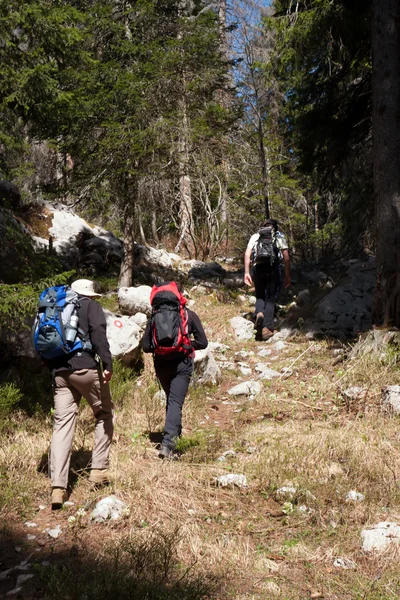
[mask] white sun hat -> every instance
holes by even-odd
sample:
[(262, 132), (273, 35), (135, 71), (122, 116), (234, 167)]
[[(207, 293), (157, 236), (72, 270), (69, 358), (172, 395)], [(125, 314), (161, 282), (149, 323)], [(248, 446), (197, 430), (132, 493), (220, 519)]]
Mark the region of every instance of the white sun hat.
[(91, 280), (85, 279), (80, 279), (75, 281), (71, 285), (71, 289), (79, 294), (84, 296), (97, 298), (103, 295), (96, 292), (97, 284)]

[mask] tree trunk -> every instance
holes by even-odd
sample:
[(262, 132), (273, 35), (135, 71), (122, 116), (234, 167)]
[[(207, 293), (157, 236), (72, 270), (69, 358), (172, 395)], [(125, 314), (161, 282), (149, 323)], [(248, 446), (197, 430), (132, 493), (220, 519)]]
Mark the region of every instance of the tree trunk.
[[(228, 47), (226, 29), (226, 18), (227, 4), (226, 0), (219, 0), (219, 7), (218, 14), (220, 38), (220, 46), (221, 54), (227, 62), (228, 59)], [(228, 234), (227, 227), (228, 216), (227, 199), (227, 187), (226, 183), (228, 180), (228, 166), (226, 161), (222, 158), (222, 166), (224, 177), (221, 201), (221, 207), (220, 220), (221, 224), (225, 229), (226, 239)], [(220, 103), (223, 107), (227, 108), (230, 102), (230, 99), (226, 91), (222, 89), (220, 92)], [(228, 143), (226, 139), (226, 143)]]
[(193, 216), (193, 212), (191, 190), (191, 181), (189, 173), (189, 128), (186, 101), (184, 95), (181, 100), (181, 113), (182, 117), (179, 144), (179, 180), (180, 202), (179, 218), (180, 230), (179, 239), (174, 252), (179, 252), (183, 244), (189, 255), (191, 255), (194, 237)]
[(135, 204), (136, 196), (132, 197), (129, 195), (133, 188), (135, 194), (137, 190), (137, 185), (128, 185), (128, 180), (126, 180), (124, 184), (124, 199), (125, 203), (124, 210), (123, 233), (123, 255), (121, 263), (118, 285), (120, 287), (131, 287), (133, 283), (133, 268), (134, 260), (133, 256), (134, 236), (134, 228)]
[(375, 229), (377, 233), (376, 256), (376, 269), (377, 275), (373, 311), (373, 322), (377, 325), (400, 327), (400, 74), (400, 5), (398, 0), (373, 0), (372, 37), (372, 54), (373, 60), (372, 81), (373, 103), (373, 160), (375, 207)]

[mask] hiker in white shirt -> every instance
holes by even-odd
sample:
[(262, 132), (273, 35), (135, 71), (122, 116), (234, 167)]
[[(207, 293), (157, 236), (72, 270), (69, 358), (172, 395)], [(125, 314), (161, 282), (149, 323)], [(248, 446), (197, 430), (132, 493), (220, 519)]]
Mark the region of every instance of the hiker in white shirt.
[(270, 339), (274, 334), (274, 316), (276, 299), (281, 286), (281, 272), (280, 267), (282, 259), (284, 266), (284, 275), (283, 284), (285, 288), (290, 287), (290, 260), (288, 246), (284, 235), (279, 231), (277, 222), (273, 219), (268, 219), (263, 225), (259, 232), (252, 235), (248, 243), (244, 259), (245, 274), (244, 279), (245, 284), (249, 286), (255, 284), (256, 304), (255, 310), (256, 318), (255, 326), (259, 337), (264, 341)]

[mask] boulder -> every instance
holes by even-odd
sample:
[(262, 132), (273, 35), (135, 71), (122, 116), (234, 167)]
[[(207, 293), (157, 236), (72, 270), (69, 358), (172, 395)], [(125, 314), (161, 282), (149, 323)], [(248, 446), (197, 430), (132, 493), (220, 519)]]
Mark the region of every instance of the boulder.
[(254, 326), (252, 322), (242, 317), (234, 317), (230, 319), (230, 323), (234, 331), (235, 335), (238, 340), (245, 340), (252, 339), (254, 334)]
[(398, 524), (393, 522), (381, 522), (369, 529), (361, 530), (362, 548), (365, 552), (370, 552), (374, 550), (383, 550), (392, 544), (400, 545), (400, 528)]
[(194, 365), (194, 382), (202, 384), (208, 383), (212, 384), (216, 384), (221, 375), (221, 371), (211, 351), (207, 348), (203, 350), (198, 350), (195, 352)]
[(112, 356), (119, 359), (124, 363), (130, 366), (134, 364), (141, 356), (141, 343), (143, 336), (143, 329), (134, 321), (134, 317), (129, 317), (112, 313), (112, 312), (103, 308), (106, 319), (107, 327), (107, 336), (110, 346)]
[(133, 252), (135, 260), (135, 264), (139, 269), (141, 268), (153, 270), (171, 269), (173, 266), (173, 260), (171, 256), (167, 251), (160, 249), (156, 249), (149, 246), (142, 245), (135, 243), (133, 248)]
[(137, 313), (143, 313), (150, 317), (151, 312), (150, 297), (151, 287), (146, 285), (142, 285), (137, 287), (121, 287), (118, 291), (118, 300), (121, 311), (126, 314), (130, 315), (134, 315)]

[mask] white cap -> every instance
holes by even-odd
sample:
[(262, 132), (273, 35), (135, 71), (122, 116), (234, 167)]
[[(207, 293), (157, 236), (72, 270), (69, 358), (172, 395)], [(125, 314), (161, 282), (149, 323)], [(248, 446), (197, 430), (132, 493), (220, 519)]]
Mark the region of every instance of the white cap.
[(74, 281), (71, 285), (71, 289), (79, 294), (84, 296), (97, 298), (103, 296), (100, 294), (95, 291), (97, 287), (96, 283), (90, 280), (86, 279), (81, 279)]

